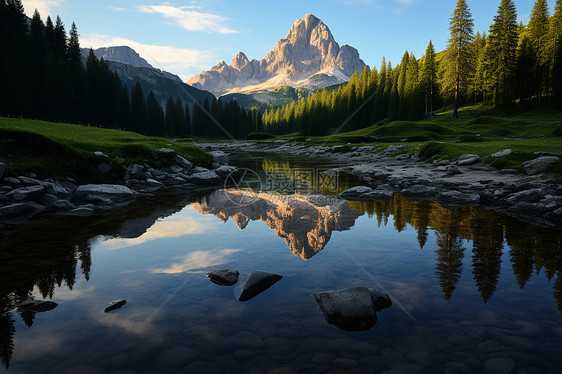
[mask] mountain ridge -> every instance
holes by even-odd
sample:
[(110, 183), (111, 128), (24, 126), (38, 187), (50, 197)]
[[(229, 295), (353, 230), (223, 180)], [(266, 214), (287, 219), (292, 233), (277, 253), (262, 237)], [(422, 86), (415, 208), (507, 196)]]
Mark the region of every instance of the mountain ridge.
[(223, 61), (190, 79), (187, 83), (197, 88), (207, 90), (218, 96), (231, 93), (250, 93), (262, 91), (282, 86), (312, 88), (316, 89), (348, 81), (352, 74), (363, 69), (365, 64), (360, 58), (359, 53), (356, 49), (348, 45), (339, 46), (328, 27), (320, 19), (309, 13), (302, 19), (297, 19), (285, 37), (279, 40), (273, 49), (261, 60), (249, 60), (245, 53), (239, 52), (233, 59), (230, 65)]

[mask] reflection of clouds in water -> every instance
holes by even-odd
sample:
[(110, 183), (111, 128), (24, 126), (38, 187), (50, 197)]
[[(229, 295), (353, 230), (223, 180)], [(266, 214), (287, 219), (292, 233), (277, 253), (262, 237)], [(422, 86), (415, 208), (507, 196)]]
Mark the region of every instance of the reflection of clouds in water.
[[(93, 285), (86, 288), (78, 289), (81, 285), (75, 284), (72, 290), (67, 287), (69, 286), (63, 286), (55, 288), (55, 292), (53, 297), (53, 301), (65, 300), (66, 301), (82, 299), (94, 291), (97, 288)], [(36, 285), (32, 292), (32, 298), (36, 300), (42, 300), (43, 296), (39, 290), (39, 289)]]
[(93, 312), (89, 315), (100, 325), (114, 329), (115, 328), (121, 329), (126, 334), (150, 338), (149, 340), (154, 344), (162, 342), (164, 333), (162, 326), (157, 326), (152, 322), (156, 307), (152, 308), (143, 308), (136, 306), (128, 308), (130, 305), (126, 304), (123, 308), (129, 309), (119, 310), (107, 313)]
[(153, 273), (176, 274), (186, 272), (190, 270), (203, 268), (212, 266), (216, 266), (227, 262), (227, 257), (240, 251), (240, 249), (225, 249), (222, 250), (195, 251), (185, 256), (179, 258), (181, 262), (173, 263), (169, 268), (163, 269), (156, 269), (152, 270)]
[(385, 286), (390, 293), (392, 293), (392, 296), (401, 302), (408, 311), (424, 307), (426, 305), (428, 298), (426, 291), (421, 287), (411, 283), (396, 281), (389, 281)]
[(214, 227), (214, 223), (210, 217), (203, 217), (194, 215), (192, 211), (186, 209), (176, 214), (158, 221), (146, 230), (144, 234), (137, 238), (128, 239), (122, 238), (117, 238), (104, 240), (96, 244), (96, 250), (114, 250), (141, 244), (158, 239), (180, 237), (186, 235), (201, 234), (206, 233)]
[(14, 346), (17, 347), (12, 358), (12, 362), (22, 362), (35, 360), (41, 358), (46, 355), (61, 355), (63, 346), (62, 342), (61, 335), (57, 336), (57, 331), (53, 329), (35, 330), (29, 329), (28, 334), (16, 334), (14, 341)]

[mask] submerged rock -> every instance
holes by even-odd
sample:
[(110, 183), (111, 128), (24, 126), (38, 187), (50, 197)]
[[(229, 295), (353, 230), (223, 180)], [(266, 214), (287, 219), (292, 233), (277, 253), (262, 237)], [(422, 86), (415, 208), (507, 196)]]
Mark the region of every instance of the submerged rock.
[(364, 287), (354, 287), (346, 289), (316, 293), (312, 295), (318, 306), (328, 323), (333, 324), (339, 328), (348, 331), (361, 331), (369, 329), (377, 322), (377, 317), (376, 312), (386, 308), (390, 307), (392, 303), (389, 297), (377, 290)]
[(457, 205), (478, 205), (480, 202), (480, 195), (476, 193), (464, 193), (456, 191), (445, 191), (437, 194), (436, 199), (437, 201), (451, 203)]
[(49, 311), (57, 307), (58, 305), (57, 303), (50, 301), (33, 300), (29, 300), (20, 304), (17, 308), (18, 312), (23, 313), (37, 313)]
[(120, 308), (124, 305), (125, 305), (127, 301), (125, 300), (113, 300), (105, 307), (104, 312), (106, 313), (116, 309)]
[(23, 221), (46, 209), (46, 207), (42, 205), (32, 202), (21, 202), (1, 207), (0, 208), (0, 218), (11, 219), (16, 220), (11, 223), (15, 223), (15, 221)]
[(239, 281), (234, 290), (236, 298), (240, 301), (246, 301), (251, 299), (258, 295), (269, 288), (284, 277), (281, 275), (260, 271), (255, 271), (250, 274), (240, 276)]
[(218, 285), (225, 286), (232, 286), (238, 281), (239, 273), (238, 271), (229, 269), (217, 269), (209, 273), (207, 273), (207, 277), (214, 283)]

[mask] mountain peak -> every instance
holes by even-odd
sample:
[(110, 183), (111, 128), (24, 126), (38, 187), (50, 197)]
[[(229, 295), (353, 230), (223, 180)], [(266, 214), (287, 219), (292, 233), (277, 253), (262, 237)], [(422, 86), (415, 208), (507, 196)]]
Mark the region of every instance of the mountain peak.
[[(111, 47), (104, 47), (93, 50), (96, 57), (100, 59), (102, 58), (107, 61), (111, 61), (123, 63), (137, 67), (154, 68), (134, 50), (127, 46), (113, 46)], [(82, 49), (82, 53), (86, 58), (89, 53), (89, 49)]]
[[(208, 90), (219, 96), (227, 93), (246, 92), (257, 90), (272, 89), (281, 85), (287, 85), (295, 87), (308, 87), (321, 88), (334, 84), (346, 82), (355, 71), (361, 71), (365, 65), (356, 49), (346, 46), (340, 48), (327, 25), (314, 15), (309, 13), (302, 19), (297, 19), (288, 32), (285, 38), (279, 40), (273, 50), (260, 61), (254, 60), (250, 61), (243, 52), (239, 52), (232, 61), (230, 66), (221, 68), (220, 74), (204, 72), (190, 79), (188, 83), (198, 88)], [(217, 67), (210, 69), (216, 71)]]

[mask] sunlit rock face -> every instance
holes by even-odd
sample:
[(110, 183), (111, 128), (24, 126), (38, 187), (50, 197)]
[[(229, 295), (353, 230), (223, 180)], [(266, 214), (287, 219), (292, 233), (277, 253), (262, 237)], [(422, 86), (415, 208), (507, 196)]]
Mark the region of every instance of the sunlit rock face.
[(208, 197), (201, 203), (191, 204), (195, 209), (204, 214), (212, 214), (226, 222), (231, 218), (240, 229), (244, 229), (250, 221), (263, 221), (280, 237), (284, 239), (286, 243), (294, 254), (300, 256), (305, 260), (309, 259), (322, 250), (330, 239), (333, 231), (340, 231), (347, 230), (352, 227), (359, 216), (359, 212), (350, 208), (348, 203), (344, 200), (318, 195), (281, 195), (274, 193), (232, 189), (234, 190), (219, 190)]
[(195, 76), (187, 82), (197, 88), (207, 90), (218, 96), (230, 93), (250, 93), (282, 86), (321, 88), (348, 81), (352, 74), (356, 71), (360, 72), (365, 66), (356, 49), (347, 45), (340, 47), (329, 30), (328, 26), (312, 14), (308, 14), (302, 19), (297, 19), (284, 39), (279, 40), (274, 49), (261, 60), (250, 60), (243, 52), (239, 52), (234, 58), (229, 65), (223, 61), (206, 71)]

